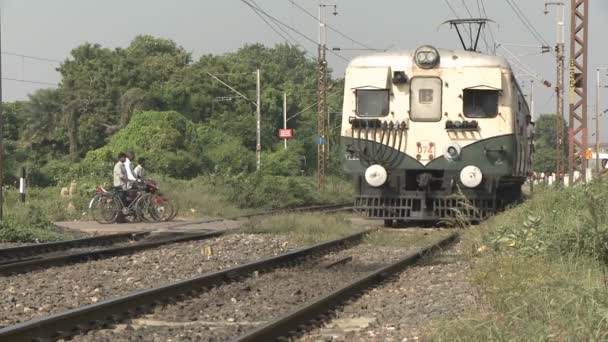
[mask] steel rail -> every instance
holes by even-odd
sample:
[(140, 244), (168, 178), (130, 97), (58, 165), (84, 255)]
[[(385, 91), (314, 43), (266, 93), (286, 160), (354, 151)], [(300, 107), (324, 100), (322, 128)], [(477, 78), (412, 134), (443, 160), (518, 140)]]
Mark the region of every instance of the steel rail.
[(78, 239), (63, 241), (26, 245), (0, 249), (0, 261), (14, 260), (22, 258), (28, 258), (35, 255), (59, 251), (88, 246), (95, 246), (132, 240), (137, 240), (142, 238), (149, 234), (149, 232), (128, 232), (126, 233), (112, 234)]
[[(167, 244), (197, 240), (218, 236), (208, 233), (195, 234), (181, 233), (181, 238), (166, 239), (129, 246), (117, 247), (84, 252), (52, 256), (40, 255), (54, 252), (65, 251), (75, 248), (117, 243), (132, 240), (139, 240), (151, 234), (151, 232), (132, 232), (99, 236), (87, 238), (56, 242), (22, 246), (0, 249), (0, 275), (7, 275), (19, 273), (25, 273), (37, 269), (67, 264), (92, 259), (97, 259), (130, 253)], [(336, 205), (314, 206), (295, 208), (271, 210), (228, 218), (207, 220), (177, 224), (168, 227), (168, 229), (198, 224), (219, 222), (223, 221), (288, 212), (302, 212), (323, 211), (332, 212), (349, 209), (343, 204)]]
[(350, 204), (334, 204), (336, 205), (312, 206), (291, 208), (281, 209), (272, 209), (250, 214), (233, 216), (225, 218), (198, 221), (188, 222), (183, 223), (170, 226), (169, 229), (182, 227), (192, 225), (225, 221), (230, 220), (235, 220), (256, 217), (256, 216), (261, 216), (288, 213), (297, 212), (313, 212), (317, 211), (328, 212), (334, 212), (346, 210), (351, 210)]
[(367, 230), (347, 237), (321, 243), (276, 256), (265, 258), (242, 265), (206, 274), (189, 279), (151, 289), (136, 292), (117, 298), (104, 301), (10, 326), (0, 329), (0, 341), (29, 341), (54, 340), (64, 338), (79, 334), (111, 324), (119, 322), (128, 317), (135, 317), (147, 312), (157, 305), (168, 302), (182, 300), (190, 296), (195, 296), (209, 288), (231, 282), (250, 275), (255, 271), (263, 271), (319, 254), (328, 252), (361, 241), (365, 235), (374, 230)]
[(387, 266), (380, 268), (365, 275), (353, 281), (345, 286), (330, 293), (316, 298), (304, 304), (293, 311), (233, 340), (233, 342), (266, 341), (287, 340), (287, 336), (292, 336), (305, 329), (315, 318), (319, 317), (353, 297), (371, 287), (398, 273), (419, 260), (424, 256), (434, 252), (442, 247), (457, 241), (459, 234), (456, 231), (447, 237), (439, 240), (431, 245), (408, 254), (401, 259)]
[(46, 268), (97, 259), (107, 258), (122, 255), (130, 254), (144, 250), (158, 247), (163, 245), (207, 239), (219, 236), (225, 233), (224, 231), (216, 231), (197, 234), (183, 235), (175, 238), (161, 239), (154, 241), (133, 244), (128, 246), (114, 247), (83, 252), (78, 253), (31, 259), (31, 260), (0, 265), (0, 276), (7, 276), (15, 274), (25, 273), (36, 270)]

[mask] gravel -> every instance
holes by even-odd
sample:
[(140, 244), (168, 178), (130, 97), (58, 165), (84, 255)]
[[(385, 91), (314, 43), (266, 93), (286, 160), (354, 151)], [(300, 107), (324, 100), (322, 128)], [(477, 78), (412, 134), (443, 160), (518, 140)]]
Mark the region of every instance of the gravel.
[(280, 254), (293, 247), (284, 236), (274, 235), (231, 234), (212, 239), (169, 245), (129, 255), (54, 268), (1, 278), (0, 285), (4, 294), (0, 299), (0, 326), (5, 326), (77, 307), (120, 296), (136, 290), (146, 289), (189, 278), (204, 273), (221, 269), (265, 256)]
[[(320, 295), (334, 290), (357, 277), (399, 258), (404, 254), (404, 249), (392, 247), (381, 247), (363, 244), (316, 259), (308, 261), (291, 268), (284, 268), (212, 289), (198, 296), (175, 304), (158, 307), (154, 312), (139, 319), (131, 320), (114, 328), (90, 332), (86, 335), (75, 337), (76, 341), (224, 341), (235, 337), (279, 315), (292, 310), (297, 306)], [(330, 264), (350, 258), (347, 262), (328, 267)]]
[(366, 293), (357, 300), (352, 302), (336, 313), (335, 317), (320, 328), (315, 329), (298, 340), (303, 341), (409, 341), (424, 340), (429, 331), (433, 321), (454, 318), (475, 306), (477, 294), (474, 286), (468, 281), (467, 272), (471, 265), (460, 254), (459, 245), (455, 245), (431, 260), (407, 269), (396, 278)]

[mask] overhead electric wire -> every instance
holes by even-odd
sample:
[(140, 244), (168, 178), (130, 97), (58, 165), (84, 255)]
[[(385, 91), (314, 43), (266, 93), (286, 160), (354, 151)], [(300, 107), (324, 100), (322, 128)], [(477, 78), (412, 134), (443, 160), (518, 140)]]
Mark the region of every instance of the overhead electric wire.
[(525, 15), (523, 11), (519, 7), (515, 1), (516, 0), (506, 0), (506, 1), (515, 13), (518, 18), (527, 29), (538, 42), (545, 46), (549, 45), (547, 41), (542, 36)]
[(466, 0), (461, 0), (462, 3), (465, 9), (471, 18), (473, 17), (471, 12), (468, 7), (465, 1)]
[(2, 77), (2, 80), (5, 80), (18, 82), (25, 83), (36, 84), (45, 85), (58, 86), (58, 84), (56, 83), (44, 82), (40, 81), (28, 80), (22, 79), (18, 79), (12, 78)]
[(261, 15), (261, 14), (254, 10), (254, 13), (269, 27), (278, 35), (282, 38), (289, 44), (295, 45), (296, 46), (300, 46), (298, 45), (296, 40), (296, 44), (295, 44), (288, 38), (276, 28), (276, 27), (266, 20), (266, 18)]
[(52, 62), (57, 63), (61, 63), (64, 61), (49, 58), (33, 56), (16, 53), (6, 51), (2, 51), (1, 53), (7, 55), (8, 55), (25, 58), (30, 59)]
[[(373, 50), (375, 49), (371, 47), (363, 43), (362, 43), (347, 35), (335, 28), (327, 24), (325, 24), (325, 26), (334, 32), (352, 42), (364, 48)], [(319, 20), (312, 13), (304, 8), (293, 0), (289, 0), (292, 4), (312, 18), (316, 21)]]
[[(492, 40), (493, 54), (496, 54), (496, 39), (495, 39), (491, 25), (488, 24), (488, 30), (490, 34), (490, 36)], [(481, 7), (483, 11), (483, 16), (484, 18), (488, 18), (488, 16), (485, 7), (485, 0), (479, 0), (481, 4)]]
[[(493, 53), (495, 52), (494, 49), (490, 50), (490, 45), (488, 44), (486, 30), (484, 29), (482, 35), (483, 33), (482, 37), (488, 53)], [(478, 0), (476, 2), (478, 9), (479, 15), (481, 18), (485, 18), (488, 19), (487, 17), (482, 11), (480, 3), (482, 1)], [(490, 27), (488, 23), (487, 22), (485, 26)], [(493, 48), (495, 46), (493, 42), (492, 45)]]
[[(444, 0), (445, 4), (446, 4), (457, 19), (461, 19), (460, 17), (448, 0)], [(471, 33), (469, 31), (465, 30), (465, 32), (468, 36), (470, 40), (471, 38)]]
[[(306, 40), (318, 46), (318, 43), (298, 30), (269, 14), (263, 9), (259, 5), (250, 3), (246, 0), (241, 0), (244, 4), (248, 5), (251, 9), (264, 15), (276, 23), (281, 25), (297, 34)], [(326, 48), (326, 50), (339, 58), (343, 59), (344, 61), (349, 62), (349, 60), (343, 56), (331, 50)]]

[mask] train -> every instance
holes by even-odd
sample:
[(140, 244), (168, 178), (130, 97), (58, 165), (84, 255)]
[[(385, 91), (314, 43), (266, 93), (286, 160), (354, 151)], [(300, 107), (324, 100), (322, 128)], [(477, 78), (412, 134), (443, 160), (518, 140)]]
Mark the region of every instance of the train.
[(344, 94), (340, 137), (344, 171), (353, 177), (355, 193), (354, 203), (355, 209), (371, 219), (383, 220), (386, 226), (409, 221), (442, 221), (463, 217), (478, 222), (521, 199), (522, 186), (531, 172), (534, 148), (534, 126), (527, 101), (507, 60), (502, 57), (473, 51), (444, 49), (425, 44), (411, 50), (378, 53), (356, 57), (348, 65), (345, 74)]

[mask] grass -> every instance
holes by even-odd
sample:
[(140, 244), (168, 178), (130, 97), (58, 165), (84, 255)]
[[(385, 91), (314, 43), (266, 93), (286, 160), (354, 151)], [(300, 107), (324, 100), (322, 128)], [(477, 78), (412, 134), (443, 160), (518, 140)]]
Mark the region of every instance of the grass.
[[(158, 176), (153, 177), (158, 180), (159, 189), (176, 201), (179, 209), (178, 216), (182, 218), (216, 218), (237, 216), (260, 211), (265, 209), (331, 203), (342, 203), (351, 198), (349, 194), (353, 191), (347, 181), (329, 177), (325, 191), (318, 192), (312, 178), (304, 177), (241, 177), (239, 181), (230, 181), (223, 177), (206, 176), (188, 180), (181, 180)], [(5, 191), (4, 210), (10, 222), (0, 228), (0, 242), (23, 242), (56, 240), (66, 238), (67, 235), (56, 231), (51, 222), (79, 220), (92, 220), (88, 211), (88, 203), (99, 184), (107, 188), (111, 185), (107, 180), (89, 177), (77, 179), (75, 189), (70, 196), (61, 196), (62, 187), (70, 187), (70, 183), (44, 188), (27, 188), (27, 203), (18, 203), (18, 189), (9, 187)], [(247, 179), (256, 179), (252, 183)]]
[(352, 224), (345, 214), (331, 214), (299, 213), (297, 214), (283, 214), (252, 220), (247, 226), (243, 228), (243, 232), (258, 234), (279, 234), (288, 236), (289, 240), (300, 245), (308, 245), (324, 241), (335, 239), (356, 233), (365, 230), (365, 227), (357, 226)]
[(431, 339), (441, 341), (596, 341), (608, 339), (608, 280), (607, 273), (608, 249), (608, 210), (605, 204), (608, 199), (608, 184), (603, 181), (573, 188), (536, 188), (535, 192), (527, 202), (516, 208), (501, 214), (481, 225), (467, 230), (462, 239), (468, 256), (474, 266), (470, 279), (480, 292), (480, 304), (458, 319), (436, 322)]
[(374, 232), (366, 237), (365, 242), (376, 246), (409, 248), (416, 247), (424, 247), (436, 241), (441, 238), (449, 235), (454, 230), (444, 229), (430, 229), (425, 228), (419, 229), (413, 229), (409, 228), (405, 229), (382, 230)]

